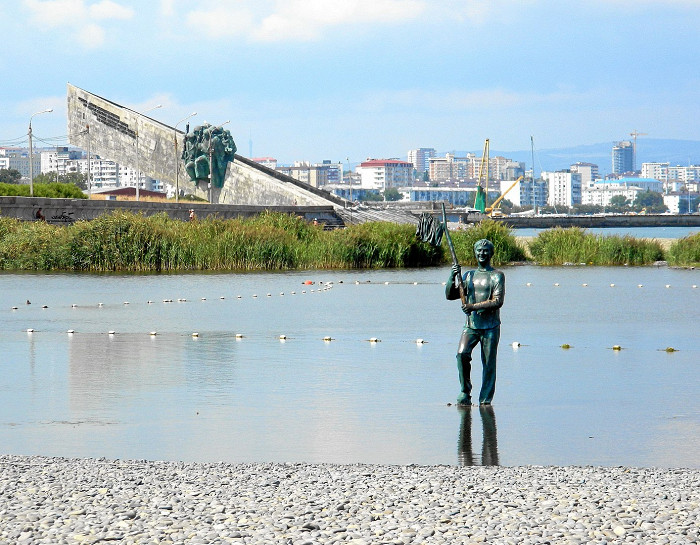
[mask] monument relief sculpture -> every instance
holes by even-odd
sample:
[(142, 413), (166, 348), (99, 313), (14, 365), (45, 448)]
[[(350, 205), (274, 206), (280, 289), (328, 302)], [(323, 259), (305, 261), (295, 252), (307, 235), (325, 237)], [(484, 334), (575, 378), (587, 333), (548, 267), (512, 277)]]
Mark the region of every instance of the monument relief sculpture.
[(235, 143), (229, 131), (222, 128), (206, 124), (196, 127), (185, 136), (184, 148), (181, 157), (185, 164), (185, 169), (192, 181), (197, 185), (201, 182), (210, 182), (214, 188), (222, 188), (228, 163), (233, 161), (237, 150)]

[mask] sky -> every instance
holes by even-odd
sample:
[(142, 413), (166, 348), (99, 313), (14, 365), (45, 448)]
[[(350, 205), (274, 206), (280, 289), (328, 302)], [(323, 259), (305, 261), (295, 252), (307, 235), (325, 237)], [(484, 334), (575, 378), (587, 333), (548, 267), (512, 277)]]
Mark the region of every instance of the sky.
[(193, 112), (192, 125), (227, 123), (241, 155), (276, 158), (282, 165), (296, 161), (357, 163), (369, 158), (406, 158), (408, 149), (431, 146), (440, 152), (455, 150), (480, 152), (487, 137), (492, 150), (529, 150), (531, 135), (538, 150), (629, 139), (633, 130), (655, 138), (700, 140), (699, 0), (215, 0), (0, 0), (4, 52), (0, 59), (0, 146), (25, 143), (31, 115), (52, 107), (54, 112), (32, 117), (35, 145), (66, 143), (66, 83), (71, 84), (141, 112), (162, 104), (147, 115), (171, 126)]

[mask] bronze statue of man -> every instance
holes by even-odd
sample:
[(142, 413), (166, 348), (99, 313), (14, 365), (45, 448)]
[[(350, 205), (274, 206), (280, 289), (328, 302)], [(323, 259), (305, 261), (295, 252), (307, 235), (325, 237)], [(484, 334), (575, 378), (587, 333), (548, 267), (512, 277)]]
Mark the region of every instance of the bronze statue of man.
[[(466, 300), (461, 308), (467, 316), (456, 356), (461, 390), (457, 403), (463, 405), (471, 405), (471, 352), (477, 344), (481, 343), (482, 383), (479, 399), (479, 405), (491, 405), (495, 390), (497, 349), (500, 335), (500, 309), (504, 302), (505, 290), (505, 276), (503, 272), (492, 267), (491, 262), (494, 252), (494, 244), (485, 238), (474, 243), (474, 252), (478, 265), (476, 269), (467, 271), (462, 278)], [(461, 269), (458, 264), (454, 264), (446, 288), (446, 299), (451, 300), (460, 299), (459, 284)]]

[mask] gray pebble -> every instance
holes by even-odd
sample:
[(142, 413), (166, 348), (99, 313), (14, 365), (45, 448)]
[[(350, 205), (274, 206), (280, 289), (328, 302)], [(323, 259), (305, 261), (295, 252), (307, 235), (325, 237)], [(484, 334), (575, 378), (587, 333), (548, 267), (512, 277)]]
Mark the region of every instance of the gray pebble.
[(0, 456), (0, 544), (120, 543), (124, 544), (167, 543), (189, 545), (214, 543), (315, 545), (320, 544), (401, 544), (504, 543), (541, 545), (545, 543), (653, 543), (688, 544), (697, 542), (700, 517), (700, 470), (684, 469), (606, 468), (582, 467), (482, 467), (301, 464), (247, 464), (163, 462)]

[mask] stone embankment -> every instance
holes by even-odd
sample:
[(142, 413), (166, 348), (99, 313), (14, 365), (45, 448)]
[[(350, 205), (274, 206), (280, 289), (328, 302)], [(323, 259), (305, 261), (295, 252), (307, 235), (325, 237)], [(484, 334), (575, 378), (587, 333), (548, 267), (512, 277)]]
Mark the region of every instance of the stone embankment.
[(503, 543), (533, 544), (556, 543), (628, 543), (683, 544), (698, 543), (700, 522), (700, 474), (699, 470), (572, 467), (485, 467), (270, 464), (212, 464), (0, 456), (0, 544), (144, 543), (179, 544), (239, 543), (254, 544), (440, 544)]

